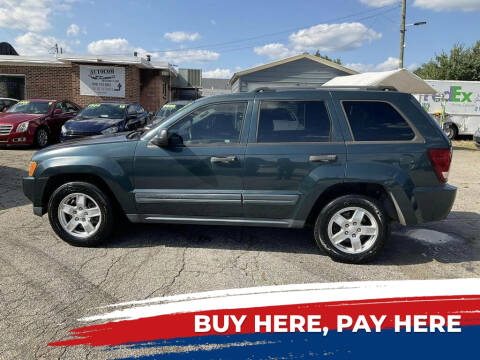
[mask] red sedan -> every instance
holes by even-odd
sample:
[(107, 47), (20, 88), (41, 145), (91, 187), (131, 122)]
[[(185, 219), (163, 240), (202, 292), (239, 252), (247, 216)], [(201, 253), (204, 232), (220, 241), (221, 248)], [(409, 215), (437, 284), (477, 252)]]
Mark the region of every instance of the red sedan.
[(0, 113), (0, 145), (35, 145), (41, 148), (46, 146), (51, 142), (58, 140), (62, 125), (68, 120), (75, 116), (79, 110), (79, 106), (69, 101), (30, 99), (32, 100), (23, 100), (9, 108), (6, 112)]

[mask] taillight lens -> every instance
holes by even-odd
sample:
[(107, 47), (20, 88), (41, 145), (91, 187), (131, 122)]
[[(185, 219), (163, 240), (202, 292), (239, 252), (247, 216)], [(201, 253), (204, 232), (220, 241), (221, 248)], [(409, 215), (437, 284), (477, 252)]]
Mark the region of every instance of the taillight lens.
[(440, 181), (445, 183), (448, 181), (448, 177), (452, 159), (452, 153), (451, 149), (431, 149), (427, 151), (431, 162)]

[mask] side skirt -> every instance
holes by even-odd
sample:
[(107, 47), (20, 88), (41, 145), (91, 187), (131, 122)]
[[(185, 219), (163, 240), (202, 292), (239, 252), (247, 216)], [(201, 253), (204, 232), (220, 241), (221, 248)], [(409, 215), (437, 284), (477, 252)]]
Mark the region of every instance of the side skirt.
[(250, 226), (270, 227), (287, 228), (300, 228), (304, 227), (304, 221), (288, 219), (255, 219), (233, 218), (214, 218), (192, 217), (162, 216), (145, 214), (147, 215), (133, 214), (127, 214), (128, 219), (132, 222), (137, 223), (160, 223), (183, 224), (214, 225)]

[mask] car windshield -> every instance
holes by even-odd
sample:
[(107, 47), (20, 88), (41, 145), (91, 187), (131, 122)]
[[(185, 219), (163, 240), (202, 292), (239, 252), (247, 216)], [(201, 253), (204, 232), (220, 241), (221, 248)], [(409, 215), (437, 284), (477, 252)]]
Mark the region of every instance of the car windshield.
[(168, 117), (187, 105), (183, 104), (166, 104), (158, 111), (155, 117), (157, 119), (159, 119), (163, 120), (168, 118)]
[(46, 114), (49, 112), (52, 102), (28, 101), (24, 100), (19, 102), (11, 107), (6, 111), (9, 113), (18, 113), (39, 114)]
[(86, 107), (79, 113), (77, 117), (88, 118), (101, 118), (116, 119), (120, 119), (124, 118), (126, 105), (124, 104), (117, 104), (97, 103), (93, 103), (95, 104), (90, 104)]

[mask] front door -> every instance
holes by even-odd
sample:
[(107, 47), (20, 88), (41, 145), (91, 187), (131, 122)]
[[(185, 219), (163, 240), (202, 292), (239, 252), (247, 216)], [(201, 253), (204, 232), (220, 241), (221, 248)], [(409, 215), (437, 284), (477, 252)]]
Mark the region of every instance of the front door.
[(298, 93), (293, 101), (289, 92), (273, 94), (266, 93), (258, 94), (255, 100), (256, 105), (252, 114), (252, 121), (246, 155), (245, 190), (243, 196), (245, 216), (251, 219), (264, 219), (280, 226), (301, 226), (318, 197), (327, 187), (343, 182), (346, 159), (346, 148), (336, 119), (335, 112), (329, 92), (315, 92), (302, 94), (302, 99), (298, 100)]
[(159, 147), (147, 141), (140, 142), (137, 148), (135, 164), (135, 198), (139, 214), (147, 221), (190, 221), (201, 218), (217, 222), (217, 218), (236, 218), (242, 216), (242, 180), (246, 142), (246, 136), (243, 131), (248, 105), (247, 101), (208, 104), (194, 110), (168, 128), (169, 146)]

